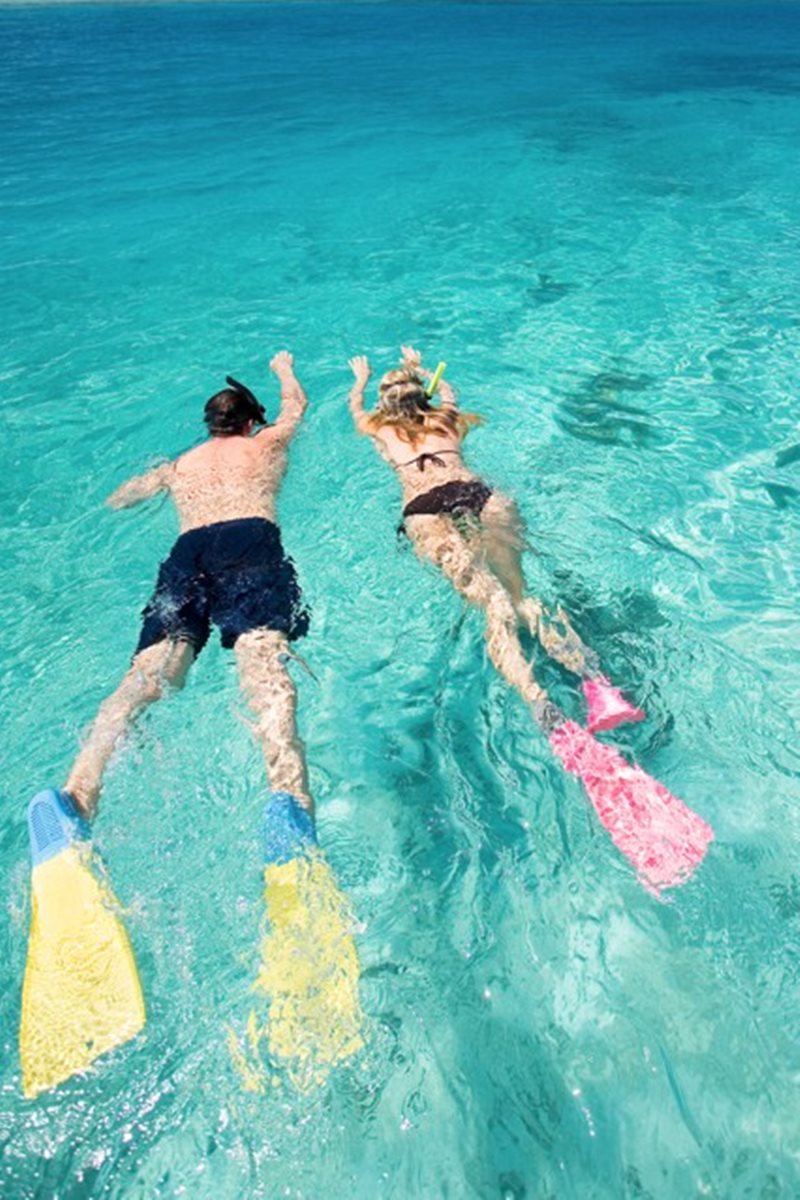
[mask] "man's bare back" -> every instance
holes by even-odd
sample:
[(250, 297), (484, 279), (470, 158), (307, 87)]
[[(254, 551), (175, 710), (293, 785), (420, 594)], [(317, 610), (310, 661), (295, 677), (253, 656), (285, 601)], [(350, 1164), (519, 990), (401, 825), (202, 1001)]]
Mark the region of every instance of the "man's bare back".
[(109, 497), (108, 504), (115, 509), (131, 506), (164, 490), (170, 493), (177, 509), (181, 532), (224, 521), (252, 517), (275, 521), (276, 497), (286, 469), (288, 443), (303, 415), (307, 404), (306, 397), (294, 374), (292, 356), (284, 351), (274, 357), (269, 365), (281, 383), (281, 407), (277, 421), (252, 436), (250, 427), (241, 435), (213, 437), (171, 462), (159, 466), (126, 482)]

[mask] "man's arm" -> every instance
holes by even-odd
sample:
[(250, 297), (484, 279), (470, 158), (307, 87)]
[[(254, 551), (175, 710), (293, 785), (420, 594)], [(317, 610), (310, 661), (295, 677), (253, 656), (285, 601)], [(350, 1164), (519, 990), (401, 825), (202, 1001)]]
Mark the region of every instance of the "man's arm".
[(281, 351), (274, 356), (270, 362), (270, 368), (279, 380), (281, 388), (281, 403), (278, 417), (270, 429), (286, 441), (291, 438), (301, 421), (306, 410), (308, 401), (305, 392), (294, 374), (293, 365), (293, 356), (287, 351)]
[(115, 510), (132, 506), (153, 496), (162, 491), (169, 489), (173, 466), (171, 462), (154, 468), (143, 474), (132, 478), (124, 483), (109, 496), (106, 501), (107, 505)]
[(364, 408), (364, 392), (372, 371), (366, 356), (356, 356), (347, 362), (356, 378), (349, 395), (349, 406), (357, 431), (363, 435), (369, 432), (366, 425), (367, 417)]
[[(427, 380), (432, 379), (434, 373), (423, 366), (420, 352), (409, 346), (402, 346), (401, 351), (404, 363), (415, 371), (418, 375)], [(458, 411), (458, 404), (455, 390), (443, 377), (439, 382), (435, 394), (439, 398), (441, 408)]]

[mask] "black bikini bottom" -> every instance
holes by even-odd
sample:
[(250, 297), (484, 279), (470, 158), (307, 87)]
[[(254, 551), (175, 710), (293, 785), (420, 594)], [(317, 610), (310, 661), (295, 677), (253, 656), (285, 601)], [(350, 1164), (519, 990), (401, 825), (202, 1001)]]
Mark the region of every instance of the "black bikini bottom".
[[(420, 515), (449, 515), (457, 518), (471, 515), (478, 516), (482, 510), (492, 493), (491, 489), (479, 480), (456, 480), (436, 487), (414, 498), (403, 508), (403, 518)], [(399, 532), (405, 532), (404, 523), (399, 528)]]

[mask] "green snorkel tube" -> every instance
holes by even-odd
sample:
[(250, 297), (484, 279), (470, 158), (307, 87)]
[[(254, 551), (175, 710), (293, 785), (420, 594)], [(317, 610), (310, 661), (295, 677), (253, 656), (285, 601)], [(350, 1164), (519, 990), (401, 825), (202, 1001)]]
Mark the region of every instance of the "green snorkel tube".
[(433, 397), (443, 376), (447, 366), (446, 362), (440, 360), (434, 373), (425, 389), (425, 394), (429, 399)]

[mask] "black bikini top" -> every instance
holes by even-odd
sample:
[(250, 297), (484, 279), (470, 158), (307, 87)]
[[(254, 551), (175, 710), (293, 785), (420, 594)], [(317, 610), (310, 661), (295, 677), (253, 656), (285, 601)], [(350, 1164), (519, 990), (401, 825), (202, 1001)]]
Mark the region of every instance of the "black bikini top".
[(397, 469), (403, 468), (417, 464), (419, 470), (424, 471), (426, 462), (430, 462), (435, 465), (443, 467), (446, 465), (440, 456), (445, 454), (460, 455), (460, 450), (442, 450), (435, 452), (425, 452), (406, 462), (391, 464)]

